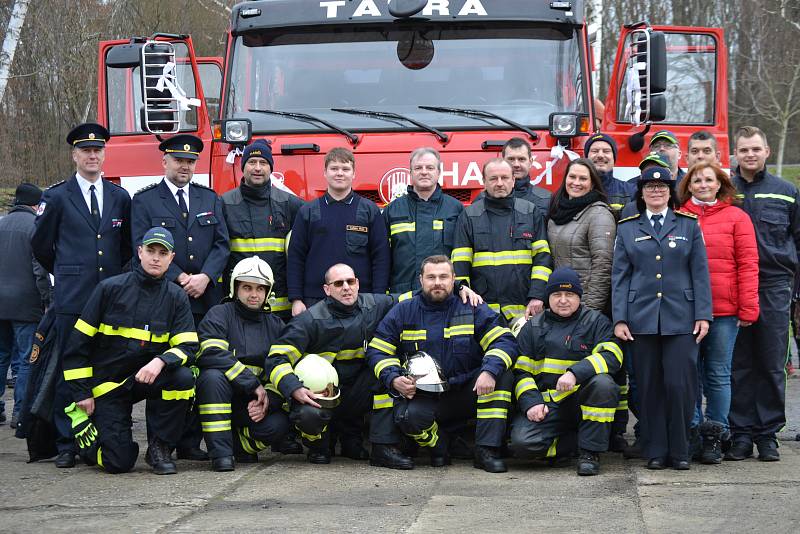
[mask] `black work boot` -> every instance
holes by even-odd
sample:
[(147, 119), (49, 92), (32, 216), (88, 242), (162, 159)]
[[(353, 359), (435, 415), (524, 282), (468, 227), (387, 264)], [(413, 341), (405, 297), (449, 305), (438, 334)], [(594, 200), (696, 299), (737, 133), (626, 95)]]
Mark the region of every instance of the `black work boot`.
[(577, 461), (577, 474), (580, 476), (593, 476), (599, 474), (599, 455), (595, 452), (581, 449)]
[(354, 460), (365, 460), (369, 459), (369, 453), (363, 446), (360, 438), (357, 439), (341, 437), (341, 455)]
[(372, 446), (372, 453), (370, 457), (370, 465), (380, 467), (384, 467), (392, 469), (405, 470), (413, 469), (414, 465), (413, 460), (401, 452), (397, 446), (390, 444), (380, 444), (374, 443)]
[(759, 453), (758, 459), (761, 461), (771, 462), (780, 460), (780, 455), (778, 449), (778, 443), (775, 437), (769, 436), (756, 437), (755, 444)]
[(613, 433), (610, 435), (609, 442), (608, 451), (612, 452), (616, 452), (620, 453), (626, 451), (624, 450), (630, 446), (625, 438), (623, 433)]
[(507, 471), (507, 467), (505, 462), (494, 448), (485, 446), (476, 445), (473, 465), (476, 468), (482, 469), (490, 473), (502, 473)]
[(623, 450), (623, 457), (626, 459), (637, 459), (642, 458), (641, 441), (640, 437), (636, 437), (634, 443), (630, 445)]
[(723, 424), (718, 422), (709, 420), (704, 422), (700, 426), (700, 433), (702, 437), (702, 450), (700, 459), (701, 463), (709, 465), (714, 464), (720, 464), (722, 461), (722, 446), (721, 437), (725, 430)]
[(309, 463), (316, 464), (331, 464), (331, 454), (328, 448), (316, 448), (314, 449), (309, 449), (307, 454), (307, 458)]
[(222, 457), (212, 458), (211, 463), (212, 470), (216, 472), (227, 472), (235, 470), (235, 464), (233, 456), (224, 456)]
[(730, 448), (727, 452), (724, 457), (725, 460), (739, 461), (753, 456), (753, 443), (751, 437), (748, 435), (734, 435), (733, 442)]
[(209, 459), (207, 452), (198, 447), (193, 447), (189, 448), (178, 448), (176, 452), (177, 458), (181, 460), (198, 461), (205, 461)]
[(689, 451), (688, 449), (689, 458), (693, 461), (699, 461), (701, 457), (702, 451), (702, 439), (700, 431), (699, 426), (695, 426), (690, 428), (689, 433)]
[(303, 447), (294, 433), (289, 433), (284, 440), (280, 443), (272, 446), (272, 452), (284, 454), (303, 454)]
[(436, 445), (429, 448), (430, 458), (430, 465), (433, 467), (443, 467), (451, 464), (451, 462), (448, 450), (449, 446), (449, 441), (444, 435), (440, 434)]
[(164, 442), (157, 437), (151, 437), (145, 457), (147, 464), (151, 466), (154, 474), (160, 475), (177, 474), (176, 465), (172, 458), (170, 447)]

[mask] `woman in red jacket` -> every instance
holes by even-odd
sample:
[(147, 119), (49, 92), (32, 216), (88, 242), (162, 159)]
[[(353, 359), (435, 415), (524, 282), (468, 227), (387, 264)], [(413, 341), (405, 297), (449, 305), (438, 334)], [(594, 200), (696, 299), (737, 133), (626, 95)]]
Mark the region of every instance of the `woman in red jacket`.
[(705, 240), (709, 263), (714, 319), (707, 336), (701, 343), (698, 361), (698, 370), (706, 400), (706, 421), (703, 423), (702, 395), (698, 395), (698, 402), (691, 435), (702, 436), (702, 450), (700, 457), (703, 464), (718, 464), (722, 461), (721, 440), (728, 437), (728, 416), (731, 398), (731, 361), (738, 328), (748, 326), (757, 320), (759, 313), (758, 290), (758, 254), (754, 228), (748, 215), (737, 206), (736, 190), (727, 174), (717, 164), (702, 162), (690, 168), (679, 189), (683, 210), (697, 215)]

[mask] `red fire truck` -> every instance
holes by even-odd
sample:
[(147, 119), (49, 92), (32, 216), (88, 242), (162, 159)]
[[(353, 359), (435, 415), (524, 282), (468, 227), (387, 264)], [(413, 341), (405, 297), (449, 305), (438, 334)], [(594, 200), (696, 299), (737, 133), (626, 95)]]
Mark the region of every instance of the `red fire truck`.
[(594, 65), (582, 0), (263, 0), (240, 3), (232, 11), (224, 59), (196, 57), (190, 36), (159, 34), (151, 37), (101, 43), (99, 53), (98, 120), (111, 130), (104, 173), (132, 192), (162, 177), (158, 140), (178, 132), (196, 134), (206, 143), (194, 178), (221, 193), (238, 185), (241, 177), (239, 151), (256, 137), (269, 140), (275, 155), (274, 181), (303, 198), (316, 198), (327, 188), (322, 172), (324, 155), (333, 147), (344, 146), (356, 153), (355, 190), (382, 205), (403, 191), (409, 180), (408, 154), (419, 146), (432, 146), (443, 155), (442, 185), (450, 194), (467, 203), (482, 189), (481, 167), (510, 137), (525, 137), (533, 147), (532, 183), (553, 189), (559, 185), (567, 158), (579, 154), (597, 119), (620, 146), (615, 175), (624, 179), (638, 174), (638, 162), (647, 154), (647, 130), (669, 129), (678, 135), (684, 150), (690, 133), (704, 128), (717, 136), (721, 153), (728, 157), (726, 51), (720, 29), (650, 26), (644, 23), (625, 26), (621, 32), (603, 116), (596, 118), (591, 77)]

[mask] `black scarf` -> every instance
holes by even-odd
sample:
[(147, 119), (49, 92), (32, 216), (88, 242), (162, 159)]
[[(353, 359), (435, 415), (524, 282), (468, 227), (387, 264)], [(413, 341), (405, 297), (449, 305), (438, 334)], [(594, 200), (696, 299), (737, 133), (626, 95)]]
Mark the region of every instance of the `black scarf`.
[(240, 187), (242, 196), (257, 205), (265, 205), (269, 202), (271, 185), (269, 179), (263, 186), (257, 187), (248, 186), (243, 179)]
[(567, 223), (588, 206), (596, 201), (600, 200), (600, 196), (598, 192), (593, 189), (583, 196), (571, 199), (564, 193), (558, 200), (558, 204), (555, 210), (551, 213), (549, 218), (557, 225), (563, 225)]

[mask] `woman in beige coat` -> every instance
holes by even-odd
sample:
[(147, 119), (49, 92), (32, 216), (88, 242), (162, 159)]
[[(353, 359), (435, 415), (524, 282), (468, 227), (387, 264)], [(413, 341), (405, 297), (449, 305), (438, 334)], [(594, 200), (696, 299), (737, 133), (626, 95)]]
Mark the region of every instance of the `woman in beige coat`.
[(583, 302), (587, 307), (607, 312), (610, 297), (611, 269), (616, 228), (616, 222), (612, 211), (608, 204), (601, 180), (591, 161), (581, 158), (569, 162), (562, 184), (552, 198), (548, 215), (548, 241), (556, 268), (566, 266), (573, 268), (578, 274), (584, 289)]

